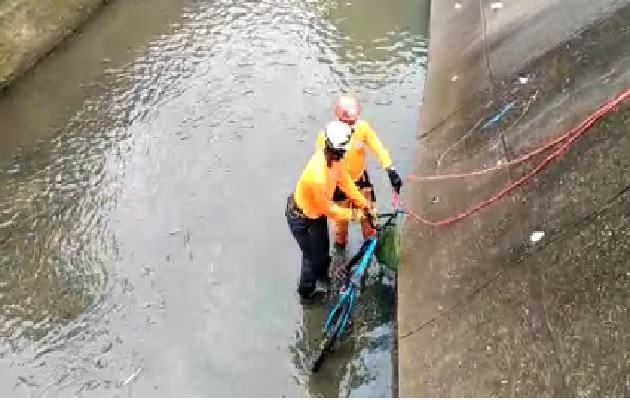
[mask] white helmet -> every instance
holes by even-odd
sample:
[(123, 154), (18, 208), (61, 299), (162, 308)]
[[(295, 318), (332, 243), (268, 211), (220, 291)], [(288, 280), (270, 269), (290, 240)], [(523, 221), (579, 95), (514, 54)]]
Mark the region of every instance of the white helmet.
[(348, 125), (342, 122), (338, 121), (330, 121), (326, 126), (324, 133), (326, 145), (330, 149), (344, 152), (348, 150), (351, 137), (352, 133), (352, 128)]

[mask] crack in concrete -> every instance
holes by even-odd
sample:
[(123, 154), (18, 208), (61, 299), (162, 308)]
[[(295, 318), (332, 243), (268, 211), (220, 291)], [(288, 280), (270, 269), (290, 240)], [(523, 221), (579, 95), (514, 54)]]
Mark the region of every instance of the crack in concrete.
[(559, 340), (553, 329), (549, 316), (546, 300), (548, 297), (545, 287), (546, 283), (544, 278), (543, 269), (538, 266), (537, 268), (540, 285), (540, 302), (544, 319), (547, 336), (553, 347), (556, 363), (559, 369), (558, 373), (560, 377), (556, 379), (555, 385), (557, 390), (554, 391), (554, 395), (558, 397), (572, 397), (567, 384), (566, 367), (562, 361), (562, 348)]
[(554, 335), (545, 301), (547, 297), (544, 287), (544, 280), (543, 276), (544, 268), (538, 265), (534, 265), (531, 278), (528, 279), (529, 283), (530, 300), (535, 313), (537, 314), (540, 321), (542, 330), (541, 334), (551, 346), (553, 350), (553, 361), (557, 366), (558, 370), (556, 372), (553, 368), (549, 368), (549, 385), (552, 389), (555, 397), (571, 397), (566, 382), (565, 369), (559, 353), (560, 346)]

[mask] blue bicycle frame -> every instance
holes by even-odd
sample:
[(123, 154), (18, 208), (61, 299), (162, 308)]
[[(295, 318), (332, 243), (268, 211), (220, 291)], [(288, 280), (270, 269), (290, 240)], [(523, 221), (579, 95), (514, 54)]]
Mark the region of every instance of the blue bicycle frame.
[[(376, 236), (373, 236), (366, 239), (362, 247), (363, 253), (356, 268), (353, 269), (352, 274), (349, 280), (349, 283), (334, 307), (329, 313), (324, 325), (324, 330), (328, 332), (333, 321), (333, 318), (343, 305), (347, 303), (350, 311), (352, 309), (356, 298), (356, 289), (363, 274), (369, 265), (371, 259), (374, 254), (377, 242)], [(339, 337), (344, 331), (346, 327), (350, 313), (349, 311), (343, 318), (340, 328), (337, 333)]]
[[(377, 246), (378, 236), (382, 228), (392, 223), (393, 219), (398, 215), (405, 212), (397, 206), (393, 213), (379, 215), (378, 218), (384, 217), (389, 218), (385, 223), (379, 226), (375, 226), (375, 221), (369, 218), (369, 222), (376, 231), (375, 235), (367, 238), (363, 243), (360, 249), (345, 266), (347, 274), (344, 279), (343, 286), (344, 290), (340, 294), (334, 306), (329, 312), (324, 324), (324, 331), (326, 335), (326, 339), (322, 342), (322, 346), (311, 368), (311, 372), (317, 372), (321, 366), (327, 354), (331, 349), (335, 342), (345, 331), (347, 327), (357, 295), (357, 290), (361, 285), (362, 279), (366, 270), (369, 266), (370, 262), (376, 251)], [(397, 194), (394, 194), (392, 204), (396, 206), (399, 204)]]

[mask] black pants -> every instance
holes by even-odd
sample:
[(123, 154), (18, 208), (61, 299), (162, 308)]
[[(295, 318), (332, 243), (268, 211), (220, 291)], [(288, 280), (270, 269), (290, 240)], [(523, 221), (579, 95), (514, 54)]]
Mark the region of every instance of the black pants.
[(327, 218), (323, 216), (315, 219), (308, 218), (304, 216), (295, 204), (291, 195), (288, 200), (286, 212), (287, 223), (292, 234), (299, 246), (302, 253), (302, 257), (300, 277), (297, 291), (302, 296), (307, 296), (311, 294), (315, 288), (317, 279), (326, 279), (328, 276), (328, 271), (331, 260), (330, 253), (330, 243)]

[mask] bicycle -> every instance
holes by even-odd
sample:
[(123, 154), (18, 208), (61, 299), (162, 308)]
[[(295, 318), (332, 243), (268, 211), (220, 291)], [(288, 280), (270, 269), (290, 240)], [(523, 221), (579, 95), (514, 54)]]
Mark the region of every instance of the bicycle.
[[(318, 372), (324, 360), (333, 347), (336, 341), (342, 336), (346, 329), (355, 303), (356, 297), (365, 273), (375, 252), (378, 239), (378, 233), (385, 227), (393, 224), (394, 219), (399, 215), (405, 212), (400, 208), (397, 194), (394, 194), (392, 203), (394, 206), (394, 211), (389, 213), (379, 214), (376, 219), (376, 224), (370, 218), (370, 223), (377, 232), (375, 236), (370, 237), (365, 240), (359, 250), (350, 260), (345, 266), (346, 273), (340, 294), (337, 301), (329, 312), (324, 324), (325, 337), (320, 346), (319, 351), (311, 367), (311, 372), (314, 373)], [(378, 219), (386, 218), (385, 223), (378, 223)]]

